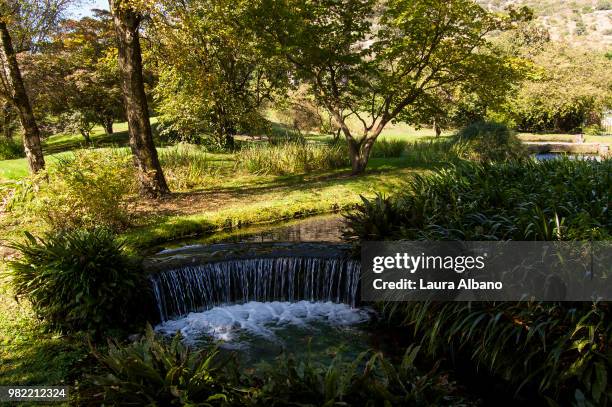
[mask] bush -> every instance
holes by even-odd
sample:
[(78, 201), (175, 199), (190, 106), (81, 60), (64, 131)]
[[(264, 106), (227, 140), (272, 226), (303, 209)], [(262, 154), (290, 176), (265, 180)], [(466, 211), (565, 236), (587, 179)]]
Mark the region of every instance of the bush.
[(583, 133), (586, 135), (594, 136), (603, 135), (604, 133), (604, 129), (599, 125), (589, 125), (591, 126), (587, 126), (583, 129)]
[[(366, 201), (353, 213), (348, 216), (349, 230), (345, 237), (354, 240), (466, 240), (470, 241), (513, 240), (609, 240), (612, 232), (612, 215), (608, 209), (612, 176), (612, 162), (555, 160), (541, 163), (530, 161), (489, 164), (464, 163), (453, 168), (441, 170), (429, 176), (415, 176), (402, 193), (395, 196)], [(384, 306), (385, 315), (410, 329), (431, 355), (442, 353), (455, 358), (454, 350), (508, 382), (517, 391), (526, 386), (539, 391), (551, 401), (585, 400), (592, 405), (605, 405), (610, 402), (611, 395), (607, 381), (612, 362), (611, 344), (612, 328), (607, 304), (573, 303), (480, 303), (426, 303), (388, 304)]]
[(188, 189), (201, 184), (208, 178), (217, 174), (216, 168), (208, 158), (206, 148), (182, 143), (175, 146), (159, 150), (159, 158), (167, 180), (171, 190), (175, 190)]
[(386, 317), (401, 318), (400, 324), (410, 329), (421, 341), (429, 355), (436, 357), (450, 349), (458, 349), (475, 363), (512, 385), (517, 393), (524, 387), (539, 392), (550, 401), (575, 401), (571, 405), (607, 405), (612, 397), (607, 379), (612, 367), (612, 358), (610, 354), (610, 343), (612, 331), (608, 304), (572, 303), (543, 303), (509, 302), (491, 303), (481, 302), (468, 304), (452, 302), (444, 303), (421, 302), (408, 304), (391, 304), (384, 309)]
[(350, 228), (349, 238), (371, 240), (401, 239), (422, 240), (520, 240), (602, 240), (610, 238), (612, 229), (612, 215), (608, 209), (612, 180), (612, 159), (600, 163), (593, 161), (552, 160), (540, 163), (532, 161), (491, 164), (462, 163), (450, 169), (442, 169), (431, 175), (416, 175), (406, 185), (405, 192), (391, 198), (368, 201), (348, 217)]
[(365, 352), (350, 362), (344, 362), (339, 355), (329, 365), (313, 362), (310, 357), (302, 361), (287, 357), (281, 358), (278, 362), (263, 369), (261, 390), (254, 392), (255, 396), (252, 404), (259, 406), (313, 405), (322, 406), (344, 405), (349, 406), (405, 406), (460, 405), (466, 401), (454, 394), (454, 383), (450, 383), (437, 370), (437, 365), (426, 374), (420, 373), (414, 364), (420, 347), (409, 347), (398, 365), (394, 365), (380, 353)]
[(107, 405), (159, 405), (163, 406), (178, 405), (203, 405), (207, 406), (228, 405), (238, 396), (231, 386), (233, 380), (225, 373), (229, 360), (220, 357), (215, 349), (205, 349), (198, 351), (193, 351), (183, 345), (179, 334), (169, 343), (155, 337), (153, 330), (149, 326), (144, 337), (138, 341), (123, 347), (111, 342), (107, 354), (94, 353), (105, 374), (92, 378), (93, 383), (96, 387), (91, 402), (96, 405), (103, 403)]
[(25, 157), (25, 151), (22, 143), (18, 140), (2, 138), (0, 141), (0, 160), (4, 160), (15, 159)]
[(470, 125), (459, 132), (454, 138), (454, 142), (456, 146), (459, 157), (473, 161), (486, 162), (505, 161), (515, 159), (519, 159), (527, 157), (527, 151), (521, 142), (512, 131), (502, 124), (486, 122), (479, 122)]
[(180, 335), (176, 335), (171, 342), (157, 339), (149, 326), (145, 338), (123, 347), (111, 342), (108, 354), (94, 353), (101, 365), (102, 375), (93, 378), (96, 396), (91, 401), (108, 405), (121, 404), (144, 405), (181, 405), (300, 406), (329, 406), (338, 405), (353, 406), (458, 405), (465, 401), (456, 394), (456, 386), (434, 368), (427, 374), (420, 373), (413, 364), (420, 348), (409, 347), (399, 365), (394, 365), (378, 353), (365, 352), (350, 362), (344, 362), (339, 355), (329, 365), (313, 362), (310, 356), (303, 360), (283, 356), (273, 363), (262, 366), (256, 373), (241, 377), (233, 359), (221, 357), (214, 348), (206, 347), (199, 350), (191, 350), (182, 345)]
[(21, 257), (10, 263), (10, 281), (17, 297), (22, 297), (28, 299), (36, 315), (48, 323), (50, 327), (66, 332), (71, 332), (83, 330), (99, 333), (130, 321), (136, 314), (132, 301), (137, 290), (142, 293), (144, 285), (141, 274), (122, 251), (123, 244), (116, 239), (114, 234), (106, 229), (96, 229), (88, 231), (84, 230), (63, 231), (50, 233), (41, 238), (36, 238), (28, 233), (26, 242), (10, 245), (20, 253)]
[(406, 151), (409, 145), (406, 141), (400, 140), (394, 140), (378, 139), (374, 144), (372, 148), (371, 155), (372, 158), (394, 158), (401, 157)]
[(339, 145), (291, 143), (287, 142), (279, 145), (257, 144), (244, 148), (236, 153), (237, 167), (254, 174), (272, 174), (277, 175), (296, 174), (340, 168), (348, 165), (348, 155), (345, 148)]
[(129, 155), (113, 151), (99, 152), (88, 151), (75, 153), (72, 157), (59, 160), (57, 164), (48, 170), (48, 183), (40, 183), (40, 190), (32, 206), (34, 213), (42, 218), (55, 230), (104, 226), (116, 230), (123, 230), (130, 224), (130, 217), (128, 206), (131, 194), (136, 191), (135, 178)]

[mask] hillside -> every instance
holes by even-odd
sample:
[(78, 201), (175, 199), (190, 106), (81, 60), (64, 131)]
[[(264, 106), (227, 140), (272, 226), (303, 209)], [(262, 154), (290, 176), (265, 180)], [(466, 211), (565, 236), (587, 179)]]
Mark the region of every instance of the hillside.
[(476, 0), (482, 5), (492, 11), (502, 10), (507, 6), (512, 4), (529, 6), (535, 11), (538, 21), (548, 28), (553, 40), (563, 40), (578, 45), (601, 49), (608, 49), (612, 47), (612, 0), (542, 0), (538, 1), (530, 0)]

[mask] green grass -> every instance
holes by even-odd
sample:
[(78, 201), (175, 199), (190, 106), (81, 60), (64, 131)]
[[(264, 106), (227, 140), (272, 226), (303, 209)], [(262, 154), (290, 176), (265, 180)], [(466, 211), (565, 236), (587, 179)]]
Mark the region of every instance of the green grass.
[(400, 159), (375, 159), (369, 174), (358, 177), (351, 177), (346, 170), (307, 175), (273, 177), (245, 176), (228, 179), (228, 181), (211, 189), (211, 192), (227, 194), (231, 199), (222, 208), (188, 215), (172, 216), (160, 216), (150, 219), (147, 225), (128, 231), (126, 237), (130, 246), (137, 249), (141, 249), (170, 240), (216, 232), (251, 225), (270, 223), (325, 213), (336, 212), (349, 209), (361, 201), (360, 195), (370, 196), (377, 192), (389, 192), (400, 187), (405, 179), (417, 170), (402, 168)]
[[(109, 135), (105, 134), (104, 129), (100, 126), (95, 126), (92, 130), (90, 137), (92, 142), (93, 147), (123, 146), (127, 146), (129, 141), (128, 132), (128, 127), (127, 122), (123, 122), (114, 124), (113, 129), (114, 133)], [(43, 151), (46, 153), (54, 153), (88, 147), (84, 139), (81, 134), (56, 134), (43, 141)], [(152, 118), (151, 121), (154, 131), (156, 130), (157, 118)]]
[(0, 182), (4, 181), (17, 180), (24, 178), (28, 175), (28, 167), (27, 162), (25, 158), (19, 158), (21, 159), (4, 160), (0, 162)]
[(41, 324), (37, 321), (26, 303), (17, 303), (6, 284), (0, 282), (0, 385), (75, 385), (74, 381), (80, 374), (80, 368), (85, 362), (88, 352), (84, 338), (67, 338), (55, 333), (46, 331)]

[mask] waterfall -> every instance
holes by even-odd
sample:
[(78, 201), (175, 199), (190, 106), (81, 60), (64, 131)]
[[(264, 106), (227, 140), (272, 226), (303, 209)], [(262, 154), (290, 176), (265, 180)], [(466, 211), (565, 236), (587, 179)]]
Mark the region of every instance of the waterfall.
[(360, 272), (360, 265), (358, 261), (342, 258), (284, 257), (277, 258), (262, 258), (222, 261), (184, 267), (152, 274), (150, 278), (161, 320), (166, 322), (169, 318), (186, 315), (191, 312), (206, 310), (218, 305), (235, 303), (280, 301), (296, 302), (301, 300), (316, 301), (328, 301), (356, 306)]

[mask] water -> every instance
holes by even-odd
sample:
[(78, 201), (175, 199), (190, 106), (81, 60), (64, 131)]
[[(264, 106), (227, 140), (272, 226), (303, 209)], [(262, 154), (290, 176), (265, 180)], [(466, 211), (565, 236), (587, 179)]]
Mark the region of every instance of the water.
[(344, 225), (341, 216), (333, 215), (246, 230), (175, 243), (147, 259), (145, 265), (151, 272), (150, 282), (154, 293), (161, 323), (156, 327), (156, 331), (168, 336), (180, 332), (186, 343), (196, 347), (215, 342), (224, 350), (238, 351), (240, 358), (250, 364), (272, 359), (282, 353), (303, 356), (307, 353), (320, 359), (333, 358), (338, 352), (351, 358), (372, 346), (373, 337), (365, 327), (373, 315), (372, 311), (358, 307), (360, 264), (349, 257), (349, 246), (340, 244)]
[(556, 160), (566, 158), (572, 160), (588, 160), (601, 161), (602, 159), (599, 155), (579, 154), (555, 153), (539, 153), (534, 156), (537, 161), (541, 161)]
[(161, 321), (166, 321), (170, 318), (210, 309), (218, 305), (226, 305), (256, 301), (262, 302), (281, 301), (295, 302), (301, 300), (333, 302), (356, 306), (360, 271), (359, 262), (345, 258), (289, 257), (270, 257), (220, 261), (178, 268), (153, 274), (150, 278)]
[(342, 234), (345, 228), (344, 219), (341, 214), (327, 214), (303, 219), (299, 219), (270, 224), (250, 226), (238, 229), (221, 232), (208, 236), (178, 240), (166, 245), (165, 249), (183, 248), (187, 246), (204, 245), (219, 243), (254, 243), (277, 242), (311, 242), (342, 243)]

